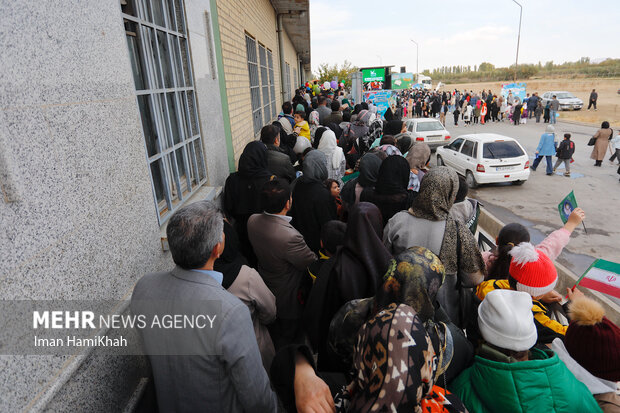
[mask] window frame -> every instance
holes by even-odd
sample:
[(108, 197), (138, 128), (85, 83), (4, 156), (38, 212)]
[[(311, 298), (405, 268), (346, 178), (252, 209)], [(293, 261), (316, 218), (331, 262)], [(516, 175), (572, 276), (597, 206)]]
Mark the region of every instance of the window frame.
[[(137, 29), (133, 31), (126, 30), (136, 98), (136, 106), (140, 115), (141, 129), (154, 200), (159, 224), (163, 225), (171, 215), (207, 182), (208, 178), (194, 83), (192, 62), (183, 0), (132, 0), (127, 6), (121, 5), (121, 15), (124, 25)], [(134, 66), (142, 68), (138, 79)], [(142, 88), (138, 89), (138, 80), (142, 81)], [(135, 37), (135, 42), (129, 42), (129, 37)], [(135, 51), (130, 47), (130, 43), (136, 46)], [(135, 15), (124, 12), (134, 11)], [(160, 15), (156, 16), (156, 11), (161, 11)], [(160, 19), (162, 26), (155, 20)], [(155, 136), (146, 136), (152, 132)]]
[[(252, 36), (246, 32), (245, 34), (246, 52), (246, 59), (248, 71), (248, 78), (250, 89), (250, 95), (252, 114), (252, 119), (254, 136), (258, 135), (263, 125), (263, 110), (261, 94), (260, 69), (258, 58), (257, 40)], [(257, 81), (253, 84), (253, 77)], [(255, 70), (255, 76), (254, 74), (253, 70)]]

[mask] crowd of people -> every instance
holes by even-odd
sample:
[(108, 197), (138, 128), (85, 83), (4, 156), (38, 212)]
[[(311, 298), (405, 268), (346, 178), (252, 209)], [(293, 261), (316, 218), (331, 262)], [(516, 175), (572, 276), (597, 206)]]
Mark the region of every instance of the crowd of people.
[[(302, 87), (283, 108), (277, 121), (261, 129), (260, 140), (248, 143), (239, 159), (238, 170), (227, 178), (223, 195), (223, 211), (207, 200), (191, 204), (176, 211), (167, 224), (168, 243), (176, 267), (169, 273), (149, 274), (138, 282), (131, 302), (165, 297), (174, 309), (175, 300), (221, 300), (222, 306), (214, 353), (171, 356), (150, 355), (157, 397), (161, 411), (276, 412), (430, 412), (543, 411), (572, 412), (617, 411), (620, 405), (615, 386), (620, 379), (620, 329), (605, 317), (601, 306), (576, 289), (568, 289), (568, 302), (562, 306), (563, 294), (555, 290), (558, 277), (553, 261), (568, 243), (571, 233), (586, 216), (580, 208), (573, 211), (564, 227), (553, 232), (540, 244), (534, 245), (526, 228), (513, 222), (500, 231), (494, 251), (481, 252), (474, 236), (480, 207), (468, 195), (467, 182), (448, 167), (429, 167), (431, 150), (424, 142), (412, 142), (399, 111), (390, 109), (382, 120), (376, 107), (363, 103), (353, 105), (343, 90), (328, 90), (313, 96)], [(415, 116), (436, 115), (454, 99), (473, 121), (500, 120), (503, 106), (510, 104), (489, 92), (479, 96), (469, 93), (408, 95), (401, 98), (416, 101)], [(206, 340), (200, 331), (183, 332), (182, 339), (200, 343)], [(163, 338), (149, 331), (141, 331), (146, 347)], [(171, 339), (159, 344), (171, 355), (182, 340)], [(566, 311), (571, 323), (563, 326), (554, 315)], [(478, 116), (468, 109), (486, 107)]]

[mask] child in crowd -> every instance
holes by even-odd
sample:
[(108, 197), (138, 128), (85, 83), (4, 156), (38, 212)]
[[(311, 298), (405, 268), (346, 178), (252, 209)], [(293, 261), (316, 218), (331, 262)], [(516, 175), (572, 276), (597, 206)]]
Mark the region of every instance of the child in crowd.
[(490, 292), (478, 309), (479, 325), (484, 342), (479, 348), (473, 365), (461, 373), (450, 385), (450, 390), (460, 398), (470, 412), (595, 412), (599, 411), (597, 403), (585, 385), (578, 381), (556, 354), (547, 349), (533, 348), (537, 341), (537, 329), (531, 311), (531, 300), (527, 293), (507, 290), (496, 290)]
[(310, 142), (311, 138), (310, 130), (308, 122), (304, 120), (305, 115), (305, 111), (298, 111), (294, 113), (295, 126), (294, 130), (297, 135), (307, 138)]
[(329, 190), (331, 195), (333, 198), (337, 208), (337, 214), (340, 220), (343, 218), (344, 209), (342, 203), (340, 195), (340, 186), (339, 182), (333, 179), (327, 179), (325, 182), (325, 187)]
[(557, 160), (553, 168), (554, 173), (559, 165), (564, 161), (565, 169), (564, 176), (570, 177), (570, 163), (573, 155), (575, 151), (575, 145), (573, 141), (571, 141), (571, 133), (564, 133), (564, 139), (559, 145), (556, 151)]
[[(509, 268), (508, 279), (492, 280), (485, 281), (478, 285), (476, 292), (477, 297), (481, 300), (485, 299), (486, 295), (495, 290), (501, 289), (527, 292), (531, 297), (531, 310), (534, 314), (534, 318), (538, 334), (538, 344), (549, 344), (556, 338), (563, 339), (568, 327), (550, 318), (550, 310), (542, 303), (542, 299), (553, 291), (558, 279), (557, 272), (552, 261), (544, 252), (528, 242), (522, 242), (512, 248), (509, 253), (512, 257)], [(574, 288), (567, 291), (569, 300), (584, 295), (578, 290)]]
[[(497, 247), (492, 251), (483, 252), (482, 256), (485, 262), (488, 274), (487, 279), (507, 279), (511, 258), (509, 253), (512, 248), (522, 242), (530, 242), (530, 235), (527, 229), (523, 225), (516, 223), (512, 223), (503, 227), (496, 239), (496, 243)], [(563, 249), (568, 243), (572, 232), (585, 218), (585, 212), (580, 208), (576, 208), (570, 215), (565, 225), (561, 228), (553, 232), (537, 245), (536, 249), (543, 251), (551, 260), (555, 260), (559, 256)]]
[(454, 126), (458, 127), (458, 121), (460, 113), (460, 111), (458, 107), (458, 105), (455, 105), (453, 112), (454, 120)]
[(571, 321), (564, 340), (555, 339), (552, 344), (552, 349), (565, 364), (578, 380), (585, 384), (599, 404), (604, 413), (620, 412), (620, 397), (617, 393), (617, 383), (620, 379), (620, 328), (606, 317), (604, 309), (598, 302), (586, 297), (582, 297), (573, 301), (569, 306), (569, 314)]
[(321, 227), (319, 258), (311, 264), (309, 265), (307, 270), (313, 284), (324, 262), (325, 262), (336, 253), (338, 247), (344, 244), (346, 225), (345, 223), (337, 220), (330, 220)]

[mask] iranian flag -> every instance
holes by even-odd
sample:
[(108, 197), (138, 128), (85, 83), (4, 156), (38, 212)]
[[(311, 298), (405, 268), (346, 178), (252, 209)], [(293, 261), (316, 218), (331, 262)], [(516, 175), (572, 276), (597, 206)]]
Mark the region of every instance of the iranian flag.
[(610, 295), (620, 299), (620, 264), (600, 259), (597, 259), (588, 269), (577, 282), (578, 285)]

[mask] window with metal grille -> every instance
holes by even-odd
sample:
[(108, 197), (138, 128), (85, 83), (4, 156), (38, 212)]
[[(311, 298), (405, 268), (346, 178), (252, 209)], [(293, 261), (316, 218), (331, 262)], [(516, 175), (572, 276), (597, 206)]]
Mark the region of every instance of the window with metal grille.
[(258, 49), (259, 51), (259, 56), (261, 79), (261, 84), (263, 104), (264, 125), (269, 124), (272, 118), (269, 78), (268, 71), (267, 61), (267, 57), (266, 48), (259, 43)]
[(293, 68), (293, 77), (292, 81), (293, 85), (292, 86), (292, 90), (293, 90), (297, 89), (299, 81), (298, 82), (297, 73), (297, 69), (295, 68)]
[(151, 177), (152, 187), (158, 215), (158, 223), (163, 224), (207, 179), (207, 175), (199, 124), (185, 19), (183, 0), (125, 0), (120, 2), (136, 92), (138, 109), (140, 113), (147, 160)]
[(285, 92), (284, 95), (285, 101), (290, 101), (291, 99), (291, 79), (290, 66), (287, 62), (285, 65), (285, 76), (283, 88)]
[(259, 75), (256, 46), (256, 40), (246, 34), (246, 50), (247, 56), (250, 87), (253, 124), (254, 136), (259, 133), (263, 123), (260, 90)]
[(276, 106), (275, 83), (274, 78), (273, 59), (272, 52), (267, 49), (268, 70), (269, 72), (270, 96), (271, 118), (275, 118), (277, 110)]

